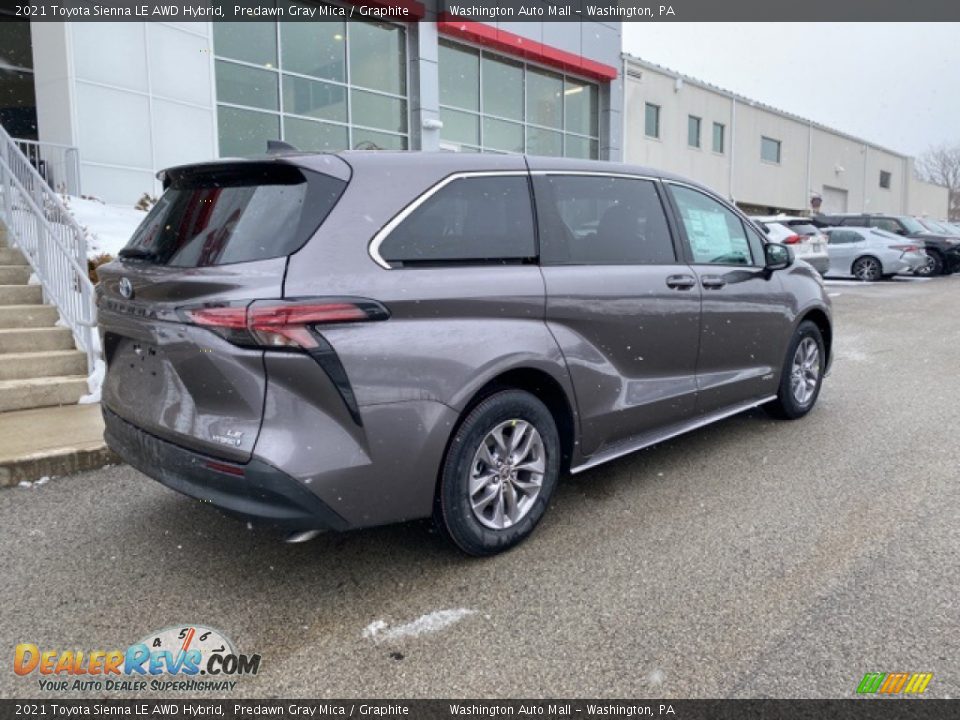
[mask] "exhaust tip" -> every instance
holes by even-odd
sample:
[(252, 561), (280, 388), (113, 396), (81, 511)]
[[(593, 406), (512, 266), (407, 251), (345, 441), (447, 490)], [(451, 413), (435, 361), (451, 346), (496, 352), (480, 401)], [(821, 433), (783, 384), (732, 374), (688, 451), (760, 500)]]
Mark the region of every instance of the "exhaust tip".
[(312, 530), (298, 531), (290, 533), (285, 539), (284, 543), (292, 544), (296, 544), (308, 542), (312, 540), (322, 533), (322, 530), (314, 529)]

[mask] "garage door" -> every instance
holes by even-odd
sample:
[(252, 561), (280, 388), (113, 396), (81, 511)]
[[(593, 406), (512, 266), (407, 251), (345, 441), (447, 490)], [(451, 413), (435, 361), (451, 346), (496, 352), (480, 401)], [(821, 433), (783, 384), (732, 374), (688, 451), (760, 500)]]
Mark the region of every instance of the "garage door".
[(825, 214), (843, 213), (847, 212), (848, 204), (847, 205), (848, 195), (847, 190), (825, 186), (823, 186), (821, 213)]

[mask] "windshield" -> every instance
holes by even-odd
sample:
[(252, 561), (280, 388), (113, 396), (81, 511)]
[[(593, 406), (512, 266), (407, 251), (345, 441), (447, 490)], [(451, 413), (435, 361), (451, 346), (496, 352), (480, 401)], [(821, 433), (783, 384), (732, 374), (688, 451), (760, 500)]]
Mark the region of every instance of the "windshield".
[(922, 224), (912, 217), (906, 216), (902, 216), (898, 218), (907, 230), (911, 233), (920, 233), (929, 232)]

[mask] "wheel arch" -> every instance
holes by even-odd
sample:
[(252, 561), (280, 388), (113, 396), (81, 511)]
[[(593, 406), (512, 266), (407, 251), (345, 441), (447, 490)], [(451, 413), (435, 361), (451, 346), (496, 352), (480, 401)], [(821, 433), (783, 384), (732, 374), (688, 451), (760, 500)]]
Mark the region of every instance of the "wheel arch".
[(823, 339), (826, 357), (824, 366), (829, 367), (832, 357), (832, 347), (833, 339), (832, 324), (830, 318), (823, 309), (815, 307), (808, 310), (801, 315), (797, 323), (798, 326), (805, 321), (813, 322), (818, 328)]
[(547, 406), (556, 424), (561, 447), (561, 471), (568, 471), (578, 438), (578, 426), (575, 403), (560, 381), (543, 369), (525, 366), (505, 370), (490, 378), (472, 394), (461, 410), (457, 422), (451, 430), (444, 451), (444, 458), (451, 443), (464, 419), (469, 415), (470, 411), (485, 399), (498, 392), (511, 389), (521, 390), (531, 393)]
[(880, 275), (882, 279), (884, 272), (884, 265), (881, 259), (872, 253), (866, 252), (854, 258), (850, 264), (850, 274), (854, 275), (853, 269), (857, 262), (863, 259), (869, 258), (877, 262), (880, 267)]

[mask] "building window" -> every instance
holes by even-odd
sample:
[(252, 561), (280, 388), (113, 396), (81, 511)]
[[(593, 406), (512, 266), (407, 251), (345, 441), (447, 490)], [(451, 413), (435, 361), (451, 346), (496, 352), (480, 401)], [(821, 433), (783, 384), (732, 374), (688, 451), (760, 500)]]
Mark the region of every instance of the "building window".
[(688, 144), (690, 147), (699, 148), (701, 147), (701, 140), (700, 136), (701, 130), (701, 118), (692, 115), (688, 117)]
[(765, 161), (778, 164), (781, 162), (781, 141), (762, 136), (761, 139), (761, 158)]
[(305, 151), (336, 151), (344, 148), (406, 150), (409, 142), (405, 28), (394, 24), (352, 21), (348, 22), (297, 23), (241, 22), (213, 23), (220, 156), (262, 154), (269, 139), (281, 139)]
[(879, 186), (884, 189), (890, 189), (892, 177), (890, 172), (886, 171), (880, 171)]
[(482, 50), (442, 40), (439, 51), (439, 81), (442, 147), (460, 151), (522, 153), (595, 159), (599, 157), (599, 87), (595, 84)]
[(724, 124), (713, 122), (713, 139), (712, 146), (713, 152), (722, 154), (724, 152), (725, 128)]
[(660, 117), (661, 107), (650, 103), (645, 103), (645, 135), (652, 138), (660, 138)]
[(38, 139), (36, 105), (31, 44), (31, 32), (29, 20), (20, 21), (4, 13), (0, 13), (3, 17), (0, 23), (0, 122), (12, 137), (17, 138), (34, 140)]

